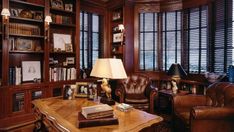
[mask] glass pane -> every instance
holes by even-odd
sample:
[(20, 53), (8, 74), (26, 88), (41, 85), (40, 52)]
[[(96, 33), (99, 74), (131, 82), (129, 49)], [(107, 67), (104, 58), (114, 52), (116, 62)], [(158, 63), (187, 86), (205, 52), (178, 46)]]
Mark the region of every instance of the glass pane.
[(92, 35), (93, 39), (93, 48), (92, 46), (93, 50), (99, 50), (99, 34), (97, 33), (93, 33), (93, 37)]
[(13, 106), (13, 112), (21, 111), (24, 110), (24, 98), (25, 94), (22, 92), (18, 93), (15, 93), (13, 96), (13, 104), (12, 102)]
[(153, 64), (154, 60), (153, 59), (153, 55), (154, 55), (152, 51), (146, 51), (145, 54), (145, 65), (146, 63), (145, 68), (147, 70), (153, 70)]
[(53, 91), (53, 97), (60, 96), (62, 95), (62, 88), (54, 88)]
[(31, 97), (32, 99), (33, 100), (42, 98), (42, 91), (34, 91), (30, 94), (33, 96)]
[(153, 31), (153, 27), (152, 29), (153, 25), (153, 19), (154, 19), (153, 15), (154, 17), (153, 13), (145, 13), (145, 31)]
[(84, 19), (83, 17), (84, 21), (84, 25), (82, 26), (84, 26), (84, 30), (87, 31), (88, 31), (88, 14), (86, 13), (84, 13)]
[(93, 32), (99, 32), (99, 16), (95, 15), (92, 16), (93, 20), (92, 23), (92, 27), (93, 29), (92, 28)]

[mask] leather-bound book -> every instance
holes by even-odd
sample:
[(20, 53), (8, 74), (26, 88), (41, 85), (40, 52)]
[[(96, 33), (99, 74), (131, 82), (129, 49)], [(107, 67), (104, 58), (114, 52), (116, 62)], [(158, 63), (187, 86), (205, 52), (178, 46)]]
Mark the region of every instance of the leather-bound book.
[(112, 116), (102, 118), (90, 119), (86, 119), (81, 113), (80, 111), (78, 114), (78, 118), (77, 127), (80, 128), (90, 127), (97, 126), (110, 125), (114, 125), (118, 124), (118, 119)]

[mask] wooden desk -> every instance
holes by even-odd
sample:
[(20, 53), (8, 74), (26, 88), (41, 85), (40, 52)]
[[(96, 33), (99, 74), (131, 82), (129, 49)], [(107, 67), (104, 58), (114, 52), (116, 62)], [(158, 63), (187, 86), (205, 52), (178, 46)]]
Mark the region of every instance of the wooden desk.
[(94, 131), (99, 132), (114, 132), (112, 131), (119, 132), (134, 132), (142, 130), (143, 128), (150, 127), (162, 121), (162, 117), (150, 114), (146, 112), (135, 109), (132, 110), (128, 112), (122, 112), (118, 110), (116, 110), (115, 106), (113, 106), (114, 110), (114, 114), (118, 119), (120, 124), (116, 125), (112, 125), (93, 127), (83, 128), (79, 129), (76, 127), (77, 123), (78, 111), (80, 111), (82, 106), (83, 107), (98, 104), (98, 102), (90, 101), (84, 98), (80, 98), (73, 100), (63, 100), (61, 96), (56, 98), (51, 98), (36, 100), (32, 102), (34, 106), (35, 110), (35, 114), (37, 118), (42, 118), (45, 123), (50, 126), (53, 130), (57, 131), (86, 132), (90, 132)]

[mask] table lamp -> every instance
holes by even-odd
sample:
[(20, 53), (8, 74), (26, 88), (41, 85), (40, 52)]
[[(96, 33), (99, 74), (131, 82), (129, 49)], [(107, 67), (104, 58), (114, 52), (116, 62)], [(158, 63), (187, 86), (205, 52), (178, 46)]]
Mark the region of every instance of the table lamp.
[(177, 93), (178, 88), (177, 85), (177, 84), (181, 78), (182, 77), (187, 75), (187, 74), (184, 70), (181, 65), (177, 63), (173, 63), (170, 67), (167, 73), (168, 75), (172, 76), (172, 91), (174, 94)]
[(112, 100), (111, 95), (111, 89), (109, 84), (108, 83), (108, 79), (123, 79), (127, 78), (127, 76), (122, 62), (121, 59), (111, 58), (100, 58), (102, 59), (97, 59), (95, 63), (91, 72), (90, 76), (98, 77), (99, 78), (103, 78), (102, 80), (101, 89), (105, 91), (106, 97), (102, 97), (100, 101), (101, 103), (110, 104), (108, 105), (113, 105), (116, 103)]

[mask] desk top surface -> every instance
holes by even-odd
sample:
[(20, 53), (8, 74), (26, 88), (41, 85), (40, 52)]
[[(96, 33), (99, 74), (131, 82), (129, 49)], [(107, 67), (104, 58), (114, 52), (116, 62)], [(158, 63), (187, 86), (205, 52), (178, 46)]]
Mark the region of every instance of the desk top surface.
[(100, 103), (97, 101), (89, 101), (85, 98), (77, 98), (73, 100), (63, 100), (62, 97), (57, 97), (55, 98), (51, 98), (35, 100), (32, 102), (35, 108), (41, 113), (49, 120), (53, 123), (55, 127), (62, 131), (72, 131), (70, 132), (76, 131), (80, 132), (80, 131), (84, 132), (88, 131), (113, 132), (122, 131), (120, 132), (131, 131), (138, 131), (144, 128), (160, 122), (163, 120), (162, 117), (145, 112), (140, 110), (134, 109), (130, 111), (126, 112), (122, 112), (116, 109), (116, 106), (113, 106), (114, 110), (114, 114), (118, 119), (120, 124), (116, 125), (111, 125), (94, 127), (90, 127), (78, 129), (77, 124), (78, 112), (81, 111), (81, 108), (86, 106), (90, 106)]

